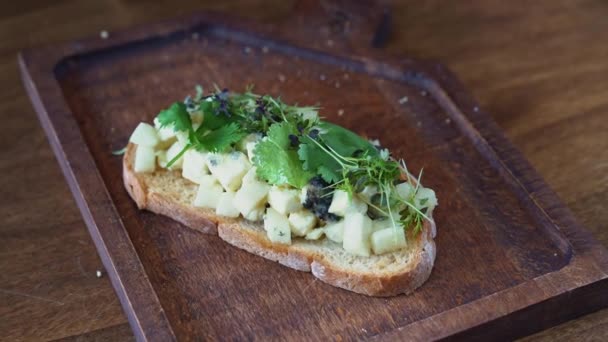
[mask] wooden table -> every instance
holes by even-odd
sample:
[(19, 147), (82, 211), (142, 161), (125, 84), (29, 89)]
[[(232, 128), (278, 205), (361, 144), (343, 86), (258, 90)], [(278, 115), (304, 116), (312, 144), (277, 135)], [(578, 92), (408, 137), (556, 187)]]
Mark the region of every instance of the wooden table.
[[(472, 0), (465, 2), (426, 1), (404, 1), (392, 6), (393, 32), (386, 48), (389, 53), (441, 60), (456, 72), (509, 136), (597, 239), (608, 246), (608, 231), (602, 229), (608, 221), (608, 65), (608, 46), (606, 42), (608, 3), (601, 1), (525, 1)], [(25, 47), (68, 40), (186, 13), (195, 9), (213, 9), (272, 22), (288, 15), (294, 4), (286, 1), (217, 1), (204, 4), (194, 1), (154, 3), (133, 0), (61, 1), (54, 2), (24, 0), (13, 3), (6, 1), (0, 5), (0, 111), (2, 116), (0, 178), (0, 336), (7, 340), (91, 339), (127, 340), (133, 338), (123, 313), (79, 213), (19, 79), (16, 52)], [(608, 313), (607, 309), (534, 335), (529, 339), (608, 340)]]

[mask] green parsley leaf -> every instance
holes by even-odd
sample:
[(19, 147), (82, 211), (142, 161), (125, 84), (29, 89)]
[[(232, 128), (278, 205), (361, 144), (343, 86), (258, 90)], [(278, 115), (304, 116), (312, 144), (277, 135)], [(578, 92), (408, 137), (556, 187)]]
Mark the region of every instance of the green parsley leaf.
[(303, 169), (302, 163), (298, 157), (298, 153), (290, 145), (289, 135), (298, 133), (296, 129), (291, 123), (285, 122), (274, 124), (269, 128), (267, 138), (257, 143), (254, 152), (253, 162), (257, 169), (257, 175), (271, 184), (278, 185), (288, 184), (296, 188), (300, 188), (307, 184), (314, 174)]
[(321, 136), (324, 143), (342, 156), (351, 157), (356, 151), (367, 152), (368, 155), (373, 156), (378, 155), (378, 150), (367, 140), (355, 133), (343, 127), (327, 122), (321, 121), (319, 127), (325, 132), (321, 134)]
[(157, 117), (160, 123), (161, 127), (165, 127), (172, 126), (175, 131), (192, 131), (192, 122), (189, 114), (186, 109), (186, 105), (181, 102), (175, 102), (167, 109), (161, 111)]
[(212, 131), (205, 131), (197, 130), (194, 147), (199, 150), (204, 150), (214, 152), (221, 152), (225, 150), (233, 144), (241, 140), (247, 133), (243, 132), (238, 124), (233, 122)]

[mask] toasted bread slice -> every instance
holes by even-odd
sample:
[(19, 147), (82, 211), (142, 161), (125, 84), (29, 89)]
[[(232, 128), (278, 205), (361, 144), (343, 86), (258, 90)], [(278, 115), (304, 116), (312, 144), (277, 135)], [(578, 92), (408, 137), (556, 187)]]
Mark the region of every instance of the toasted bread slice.
[(411, 292), (424, 283), (431, 273), (436, 253), (434, 239), (436, 230), (434, 224), (426, 221), (421, 232), (414, 236), (409, 236), (407, 248), (396, 252), (366, 257), (356, 256), (345, 251), (342, 246), (327, 239), (316, 240), (292, 239), (292, 245), (273, 244), (268, 238), (261, 222), (252, 222), (241, 218), (235, 219), (218, 216), (213, 210), (197, 208), (191, 204), (199, 186), (183, 178), (179, 172), (158, 169), (153, 173), (135, 173), (133, 168), (136, 146), (130, 143), (123, 158), (123, 178), (125, 187), (140, 209), (144, 209), (170, 217), (193, 229), (206, 233), (217, 234), (225, 241), (237, 247), (297, 270), (309, 272), (322, 281), (331, 285), (370, 296), (391, 296)]

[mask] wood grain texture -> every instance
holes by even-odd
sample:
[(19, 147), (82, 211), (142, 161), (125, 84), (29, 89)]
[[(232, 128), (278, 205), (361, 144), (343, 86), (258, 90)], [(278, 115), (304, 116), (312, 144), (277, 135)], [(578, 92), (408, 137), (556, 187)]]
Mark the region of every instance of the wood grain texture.
[[(577, 216), (604, 244), (608, 244), (608, 236), (605, 230), (607, 185), (606, 95), (607, 47), (601, 43), (606, 27), (605, 17), (608, 7), (602, 1), (550, 1), (528, 2), (473, 1), (459, 4), (407, 2), (394, 6), (393, 36), (386, 49), (394, 53), (437, 58), (447, 63), (472, 91), (549, 183), (570, 206)], [(63, 1), (54, 3), (21, 1), (17, 4), (3, 4), (0, 22), (0, 64), (4, 85), (0, 97), (5, 130), (0, 139), (5, 147), (0, 163), (2, 171), (2, 246), (1, 283), (4, 305), (0, 330), (7, 339), (47, 339), (73, 335), (112, 326), (125, 320), (107, 279), (90, 278), (100, 264), (80, 217), (32, 110), (20, 86), (14, 57), (18, 49), (37, 44), (77, 38), (85, 34), (96, 34), (103, 29), (112, 30), (185, 12), (194, 8), (213, 7), (258, 19), (280, 21), (292, 4), (259, 6), (256, 2), (240, 1), (207, 5), (191, 2), (152, 5), (135, 1)], [(544, 332), (541, 337), (556, 339), (565, 333), (585, 339), (606, 339), (608, 313), (602, 312)], [(85, 271), (89, 276), (81, 276), (76, 259), (79, 254)], [(42, 299), (58, 300), (62, 305)], [(37, 325), (30, 324), (33, 317)]]

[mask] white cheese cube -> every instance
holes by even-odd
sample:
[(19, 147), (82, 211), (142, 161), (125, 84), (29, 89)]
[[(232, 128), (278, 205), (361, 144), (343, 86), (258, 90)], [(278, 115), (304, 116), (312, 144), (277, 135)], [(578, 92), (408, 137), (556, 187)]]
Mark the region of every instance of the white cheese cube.
[(254, 150), (258, 142), (256, 141), (254, 142), (248, 142), (246, 145), (246, 151), (248, 158), (248, 160), (253, 164)]
[(155, 170), (156, 162), (156, 155), (153, 147), (142, 145), (138, 145), (136, 151), (135, 159), (134, 164), (134, 172), (152, 172)]
[(306, 240), (316, 240), (320, 239), (324, 232), (323, 228), (316, 228), (309, 232), (305, 237)]
[(268, 238), (274, 243), (291, 244), (291, 233), (287, 217), (281, 214), (272, 208), (267, 208), (264, 220), (264, 229), (266, 230)]
[(203, 187), (221, 186), (217, 180), (213, 175), (208, 174), (200, 176), (199, 179), (199, 184), (202, 188)]
[(243, 177), (251, 167), (251, 165), (243, 153), (234, 151), (228, 154), (209, 154), (207, 160), (207, 164), (211, 173), (215, 176), (223, 187), (228, 191), (236, 191), (241, 186)]
[(167, 153), (166, 150), (159, 150), (161, 151), (156, 151), (156, 154), (158, 166), (159, 166), (162, 168), (166, 168), (167, 160), (167, 156), (166, 158)]
[(267, 184), (260, 182), (253, 182), (245, 185), (236, 192), (234, 199), (234, 205), (240, 212), (245, 218), (251, 217), (250, 212), (254, 210), (259, 207), (264, 205), (270, 186)]
[(342, 190), (336, 190), (333, 195), (332, 201), (328, 210), (329, 213), (335, 214), (339, 216), (345, 216), (347, 213), (352, 212), (367, 213), (367, 204), (365, 203), (355, 196), (350, 199), (348, 193)]
[(345, 221), (341, 220), (337, 222), (332, 222), (325, 225), (323, 228), (328, 239), (329, 239), (337, 243), (342, 243), (343, 241), (344, 229), (344, 222)]
[(202, 112), (200, 111), (195, 111), (190, 113), (189, 112), (191, 120), (193, 124), (194, 125), (192, 126), (197, 125), (197, 128), (202, 124), (204, 116)]
[[(177, 155), (178, 156), (181, 151), (185, 148), (186, 144), (179, 141), (176, 141), (167, 151), (166, 155), (167, 163), (174, 159)], [(181, 169), (181, 168), (183, 164), (183, 156), (178, 159), (171, 165), (170, 169), (172, 170)]]
[(395, 186), (395, 189), (397, 193), (401, 198), (405, 200), (409, 200), (414, 190), (414, 188), (409, 182), (405, 182), (399, 184)]
[(289, 221), (292, 233), (296, 236), (304, 236), (308, 234), (315, 226), (317, 221), (317, 217), (311, 212), (308, 210), (305, 209), (289, 214)]
[(220, 198), (223, 193), (223, 188), (218, 184), (213, 185), (209, 186), (207, 184), (199, 186), (193, 205), (199, 207), (215, 209), (219, 202)]
[(438, 203), (435, 193), (432, 189), (428, 188), (419, 188), (416, 194), (415, 199), (415, 204), (418, 209), (422, 209), (427, 208), (429, 212), (433, 210)]
[(272, 186), (268, 194), (268, 201), (271, 206), (276, 210), (281, 213), (285, 215), (302, 209), (302, 204), (300, 203), (299, 192), (298, 190), (275, 186)]
[(161, 141), (166, 141), (171, 140), (175, 138), (175, 135), (174, 126), (172, 125), (161, 127), (160, 121), (156, 117), (154, 120), (154, 126), (157, 132), (158, 136)]
[(194, 149), (189, 149), (184, 155), (183, 159), (182, 172), (182, 176), (187, 179), (195, 183), (200, 184), (200, 177), (208, 173), (208, 168), (206, 162), (206, 157), (207, 153), (201, 152)]
[(390, 228), (393, 227), (392, 222), (390, 219), (377, 219), (372, 221), (372, 232), (375, 232), (386, 228)]
[(216, 210), (216, 214), (221, 216), (230, 217), (234, 218), (239, 217), (240, 213), (238, 209), (234, 205), (234, 192), (225, 192), (220, 195), (217, 205)]
[(372, 221), (367, 215), (357, 212), (351, 212), (346, 215), (344, 221), (343, 249), (353, 254), (363, 256), (370, 256), (370, 237), (372, 226)]
[(372, 197), (378, 193), (378, 190), (376, 186), (370, 185), (368, 185), (364, 187), (364, 188), (358, 195), (360, 196), (367, 201), (370, 202)]
[(300, 203), (303, 204), (306, 202), (308, 191), (309, 185), (305, 185), (301, 190), (299, 198), (300, 199)]
[(139, 145), (145, 146), (154, 147), (158, 144), (159, 140), (157, 133), (154, 127), (149, 124), (141, 122), (136, 128), (133, 132), (129, 140), (132, 143)]
[(237, 149), (242, 152), (247, 152), (247, 144), (256, 142), (262, 138), (261, 134), (253, 133), (251, 133), (237, 143), (236, 146)]
[(371, 238), (371, 244), (374, 254), (381, 254), (398, 250), (406, 247), (406, 241), (405, 232), (402, 226), (397, 226), (397, 228), (392, 227), (383, 229), (372, 233)]
[(178, 142), (180, 142), (184, 144), (184, 145), (188, 143), (189, 141), (189, 137), (188, 132), (182, 131), (177, 131), (179, 132), (175, 132), (175, 136)]
[(256, 176), (257, 168), (255, 167), (251, 167), (243, 177), (242, 180), (242, 185), (240, 186), (246, 186), (244, 185), (250, 183), (255, 182), (263, 182)]
[(299, 107), (298, 112), (302, 117), (305, 120), (309, 120), (313, 121), (318, 119), (318, 109), (314, 107)]
[(266, 209), (264, 205), (262, 205), (255, 208), (250, 211), (245, 215), (243, 215), (244, 218), (250, 221), (256, 222), (262, 220), (264, 216), (264, 213)]

